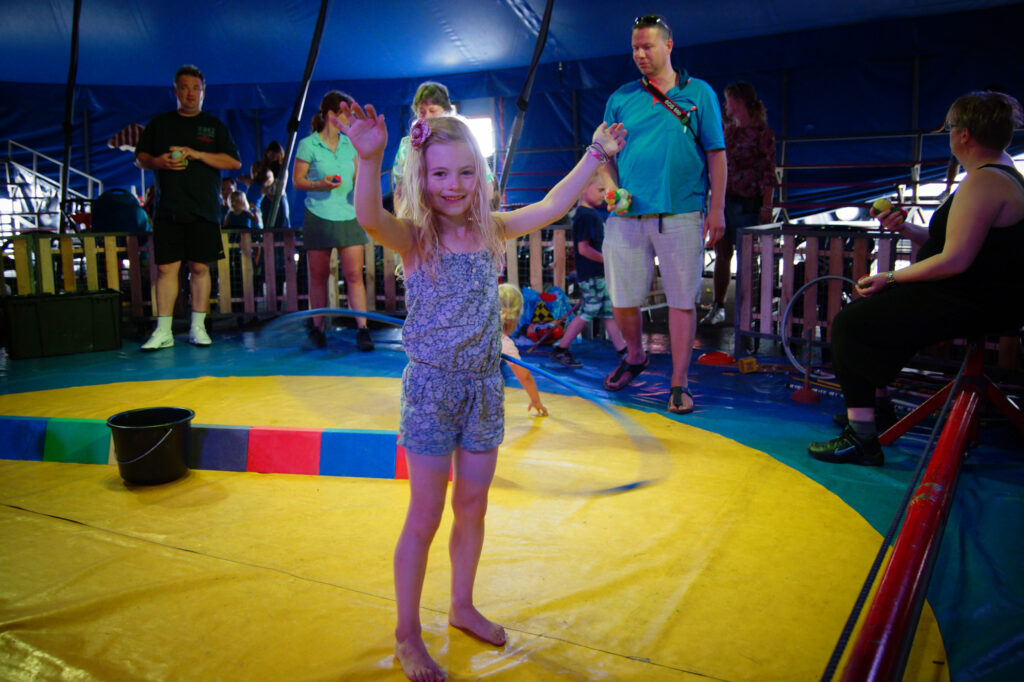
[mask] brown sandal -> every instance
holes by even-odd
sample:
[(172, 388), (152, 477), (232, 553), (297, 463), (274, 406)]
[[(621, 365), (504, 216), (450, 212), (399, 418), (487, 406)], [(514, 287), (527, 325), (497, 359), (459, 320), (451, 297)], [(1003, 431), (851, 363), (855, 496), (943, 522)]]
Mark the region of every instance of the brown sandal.
[[(637, 377), (642, 371), (648, 367), (650, 359), (647, 352), (642, 363), (636, 364), (630, 364), (624, 359), (622, 359), (616, 369), (604, 379), (604, 386), (606, 390), (614, 392), (623, 389)], [(620, 381), (627, 375), (629, 377), (620, 385), (616, 386), (613, 384)]]
[[(667, 408), (670, 413), (682, 415), (692, 413), (694, 410), (693, 396), (688, 387), (683, 387), (675, 386), (670, 388), (670, 397)], [(691, 406), (688, 408), (682, 408), (682, 394), (686, 393), (691, 399)]]

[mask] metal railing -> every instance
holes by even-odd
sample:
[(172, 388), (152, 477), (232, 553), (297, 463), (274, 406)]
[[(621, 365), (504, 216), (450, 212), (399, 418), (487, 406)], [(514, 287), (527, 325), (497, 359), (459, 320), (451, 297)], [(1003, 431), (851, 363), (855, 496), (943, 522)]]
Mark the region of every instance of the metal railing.
[[(58, 229), (60, 224), (60, 182), (52, 178), (61, 176), (64, 163), (13, 140), (7, 140), (7, 157), (3, 161), (6, 192), (10, 205), (0, 212), (0, 236), (11, 236), (27, 231), (43, 229)], [(69, 206), (86, 203), (103, 192), (102, 180), (71, 167), (68, 171), (69, 184), (67, 197)]]
[[(790, 211), (819, 213), (851, 206), (867, 207), (871, 200), (843, 198), (837, 199), (826, 195), (829, 189), (847, 193), (856, 187), (857, 194), (874, 198), (886, 194), (896, 194), (898, 202), (905, 207), (934, 207), (940, 203), (939, 199), (922, 195), (921, 185), (946, 182), (945, 174), (936, 178), (935, 168), (947, 171), (956, 161), (947, 150), (938, 158), (924, 158), (926, 139), (947, 136), (946, 131), (907, 131), (899, 132), (804, 137), (798, 138), (780, 138), (777, 144), (779, 157), (776, 173), (778, 192), (774, 207), (778, 211), (780, 220), (788, 221)], [(807, 145), (835, 145), (839, 143), (851, 143), (850, 151), (841, 156), (856, 155), (862, 151), (858, 144), (871, 141), (890, 141), (894, 145), (909, 146), (910, 154), (899, 161), (865, 161), (837, 160), (830, 163), (802, 163), (791, 160), (797, 148)], [(809, 172), (828, 173), (832, 171), (877, 171), (873, 175), (884, 169), (890, 169), (892, 176), (882, 179), (851, 178), (847, 180), (815, 178), (811, 181), (803, 181), (796, 176)], [(1016, 130), (1010, 148), (1019, 147), (1024, 139), (1024, 130)], [(806, 190), (817, 187), (825, 197), (809, 192), (790, 192), (797, 189)], [(833, 156), (841, 155), (832, 149)]]

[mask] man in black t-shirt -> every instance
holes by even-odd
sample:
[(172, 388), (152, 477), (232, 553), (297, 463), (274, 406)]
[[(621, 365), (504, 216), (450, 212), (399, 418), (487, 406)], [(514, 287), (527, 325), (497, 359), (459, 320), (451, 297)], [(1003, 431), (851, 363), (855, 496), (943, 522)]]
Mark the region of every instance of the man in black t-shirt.
[(181, 261), (189, 261), (192, 316), (189, 340), (193, 345), (208, 346), (211, 342), (205, 328), (205, 318), (209, 308), (211, 284), (208, 264), (224, 257), (219, 226), (220, 170), (237, 170), (241, 166), (237, 148), (226, 126), (218, 119), (201, 111), (205, 90), (204, 75), (195, 66), (185, 65), (175, 73), (174, 87), (179, 106), (176, 111), (159, 114), (152, 119), (142, 133), (136, 148), (136, 163), (140, 168), (155, 171), (154, 245), (158, 276), (156, 291), (157, 328), (142, 346), (142, 351), (153, 351), (173, 346), (172, 317), (178, 291), (178, 278)]

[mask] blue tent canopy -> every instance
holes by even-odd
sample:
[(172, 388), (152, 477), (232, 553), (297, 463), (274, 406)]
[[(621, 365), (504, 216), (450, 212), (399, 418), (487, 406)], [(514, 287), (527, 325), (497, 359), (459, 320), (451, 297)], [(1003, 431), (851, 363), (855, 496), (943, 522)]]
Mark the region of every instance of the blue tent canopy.
[[(720, 90), (739, 78), (753, 83), (767, 106), (769, 122), (780, 138), (916, 131), (938, 128), (950, 101), (963, 92), (998, 82), (1012, 94), (1024, 91), (1021, 42), (1022, 4), (1009, 2), (873, 0), (855, 3), (778, 0), (706, 3), (690, 6), (660, 0), (632, 7), (604, 0), (557, 0), (521, 143), (522, 153), (513, 164), (510, 201), (533, 200), (540, 192), (521, 188), (550, 186), (553, 172), (566, 170), (577, 156), (581, 140), (600, 121), (608, 94), (638, 74), (629, 56), (629, 28), (637, 11), (662, 13), (674, 27), (673, 61)], [(138, 185), (139, 175), (127, 153), (106, 147), (107, 139), (129, 123), (145, 124), (154, 113), (175, 108), (170, 80), (179, 65), (193, 62), (205, 72), (208, 84), (205, 108), (226, 121), (238, 143), (246, 169), (271, 139), (284, 140), (319, 6), (310, 0), (243, 5), (205, 0), (84, 0), (80, 28), (80, 54), (74, 107), (72, 165), (116, 186)], [(428, 78), (444, 81), (465, 114), (492, 116), (502, 145), (515, 113), (514, 99), (525, 78), (544, 4), (542, 0), (457, 0), (414, 2), (381, 1), (364, 4), (332, 2), (300, 132), (304, 134), (321, 93), (336, 87), (377, 105), (389, 122), (391, 153), (410, 121), (409, 102), (418, 83)], [(59, 158), (72, 15), (71, 0), (7, 0), (0, 9), (0, 77), (6, 92), (0, 107), (0, 135)], [(909, 141), (875, 140), (849, 145), (791, 145), (788, 163), (891, 162), (909, 159)], [(839, 178), (884, 180), (894, 175), (891, 168), (839, 173)], [(948, 155), (941, 141), (927, 146), (937, 162)], [(789, 198), (815, 192), (795, 188)]]

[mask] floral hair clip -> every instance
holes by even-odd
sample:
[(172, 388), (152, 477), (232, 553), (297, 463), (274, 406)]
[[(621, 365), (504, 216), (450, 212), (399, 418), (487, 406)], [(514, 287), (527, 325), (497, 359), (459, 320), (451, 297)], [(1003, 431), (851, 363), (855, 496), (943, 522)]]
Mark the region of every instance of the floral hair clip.
[(410, 137), (410, 145), (419, 150), (430, 136), (432, 132), (428, 123), (422, 120), (418, 120), (411, 126)]

